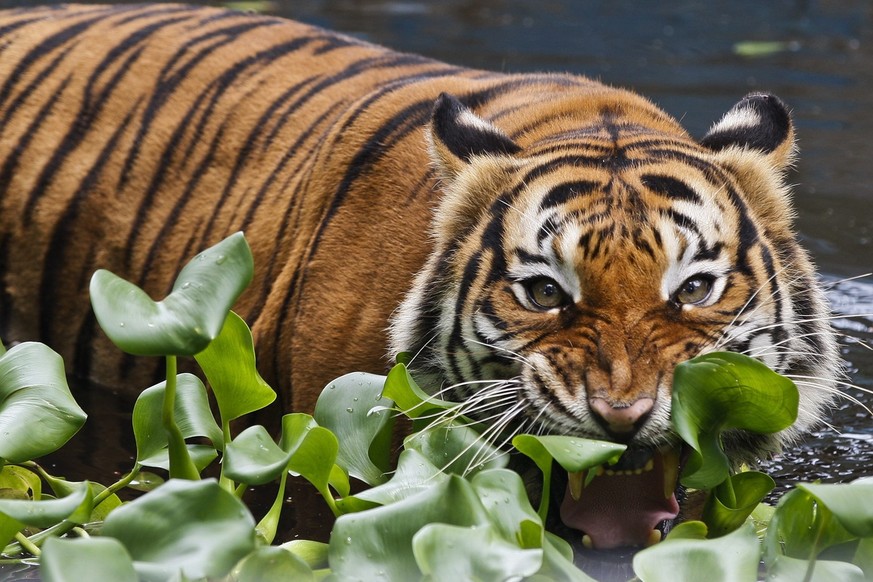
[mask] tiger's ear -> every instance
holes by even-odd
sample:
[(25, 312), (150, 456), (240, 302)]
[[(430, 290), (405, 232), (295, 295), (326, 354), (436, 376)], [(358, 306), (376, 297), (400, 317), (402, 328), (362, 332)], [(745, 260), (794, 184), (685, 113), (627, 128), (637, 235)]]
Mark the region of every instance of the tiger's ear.
[(445, 179), (457, 176), (471, 161), (474, 156), (495, 155), (511, 155), (521, 151), (520, 147), (495, 126), (479, 117), (457, 99), (446, 93), (442, 93), (435, 102), (429, 132), (430, 155), (439, 171), (440, 177)]
[(789, 112), (781, 100), (774, 95), (761, 93), (755, 93), (748, 95), (730, 109), (709, 131), (701, 140), (701, 144), (714, 151), (718, 152), (732, 148), (763, 154), (771, 168), (780, 172), (784, 171), (793, 163), (795, 152), (795, 135)]

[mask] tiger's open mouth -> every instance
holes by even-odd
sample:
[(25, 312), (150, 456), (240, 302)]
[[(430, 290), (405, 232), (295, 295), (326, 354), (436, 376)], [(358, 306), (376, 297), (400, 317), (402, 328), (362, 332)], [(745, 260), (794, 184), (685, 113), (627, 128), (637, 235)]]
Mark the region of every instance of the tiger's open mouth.
[[(610, 549), (629, 546), (647, 546), (660, 541), (662, 534), (658, 527), (663, 521), (675, 519), (679, 512), (679, 505), (675, 494), (679, 474), (680, 450), (669, 447), (658, 449), (631, 448), (627, 450), (616, 464), (599, 466), (588, 471), (570, 474), (560, 512), (561, 521), (567, 526), (583, 533), (582, 542), (585, 547), (599, 549)], [(585, 482), (592, 470), (596, 474), (586, 487)]]

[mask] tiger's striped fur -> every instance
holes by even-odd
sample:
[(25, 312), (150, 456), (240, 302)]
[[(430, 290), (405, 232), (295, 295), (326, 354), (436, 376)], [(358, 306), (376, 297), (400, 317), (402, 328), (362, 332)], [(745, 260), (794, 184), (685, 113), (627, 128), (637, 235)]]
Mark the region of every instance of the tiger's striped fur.
[[(801, 415), (791, 435), (806, 430), (823, 414), (838, 367), (835, 343), (813, 266), (792, 231), (792, 210), (784, 174), (793, 160), (794, 134), (786, 108), (771, 95), (750, 95), (728, 112), (700, 142), (643, 97), (577, 76), (544, 74), (506, 75), (455, 67), (281, 19), (179, 5), (70, 7), (6, 11), (0, 18), (0, 335), (6, 341), (41, 339), (60, 351), (76, 373), (102, 385), (141, 388), (160, 363), (120, 356), (99, 331), (88, 308), (87, 279), (96, 268), (108, 268), (161, 297), (190, 256), (237, 230), (244, 230), (255, 254), (256, 276), (237, 309), (253, 325), (262, 373), (281, 392), (286, 408), (309, 409), (325, 382), (350, 369), (383, 372), (392, 353), (409, 350), (423, 382), (479, 405), (481, 414), (536, 430), (625, 440), (650, 446), (672, 441), (668, 407), (673, 365), (716, 348), (749, 352), (778, 371), (815, 378), (820, 387), (801, 385)], [(740, 443), (756, 454), (774, 443)], [(498, 388), (474, 382), (499, 378)]]

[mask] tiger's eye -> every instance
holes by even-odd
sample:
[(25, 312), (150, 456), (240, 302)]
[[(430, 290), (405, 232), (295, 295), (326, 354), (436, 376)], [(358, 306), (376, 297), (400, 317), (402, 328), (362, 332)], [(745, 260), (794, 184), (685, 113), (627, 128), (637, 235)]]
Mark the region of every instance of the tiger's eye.
[(538, 307), (544, 309), (551, 309), (559, 307), (565, 304), (567, 300), (567, 296), (558, 284), (552, 279), (543, 277), (538, 279), (532, 280), (527, 286), (528, 294), (531, 301)]
[(709, 276), (696, 276), (688, 279), (681, 285), (675, 296), (675, 302), (681, 305), (701, 303), (708, 298), (712, 290), (713, 278)]

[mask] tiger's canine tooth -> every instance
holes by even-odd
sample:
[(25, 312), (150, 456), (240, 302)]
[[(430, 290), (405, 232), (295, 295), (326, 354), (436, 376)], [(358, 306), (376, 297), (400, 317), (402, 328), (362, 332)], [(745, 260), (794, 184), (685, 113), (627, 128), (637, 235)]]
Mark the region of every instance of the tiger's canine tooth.
[(584, 486), (585, 476), (586, 471), (581, 471), (577, 472), (568, 472), (569, 492), (574, 501), (578, 501), (581, 496), (582, 490)]
[(645, 547), (650, 547), (658, 543), (662, 540), (662, 534), (659, 530), (653, 529), (649, 534), (648, 538), (645, 544)]
[(664, 491), (663, 491), (665, 499), (669, 498), (674, 494), (676, 487), (679, 474), (679, 451), (672, 448), (661, 453), (662, 457), (662, 462), (664, 473), (663, 485)]
[(588, 534), (586, 534), (582, 536), (582, 545), (587, 549), (593, 549), (593, 542), (591, 538)]

